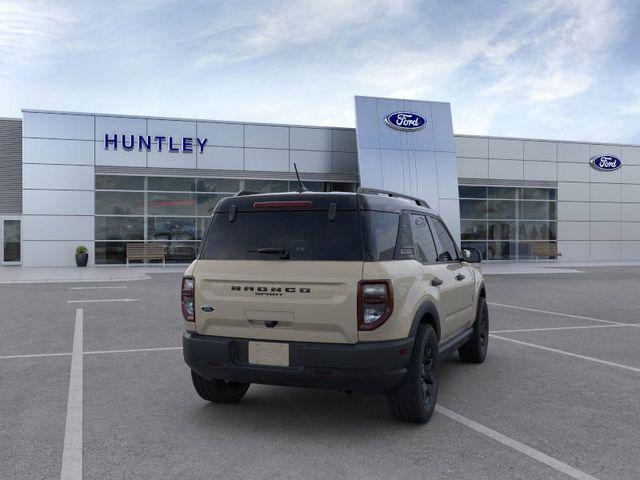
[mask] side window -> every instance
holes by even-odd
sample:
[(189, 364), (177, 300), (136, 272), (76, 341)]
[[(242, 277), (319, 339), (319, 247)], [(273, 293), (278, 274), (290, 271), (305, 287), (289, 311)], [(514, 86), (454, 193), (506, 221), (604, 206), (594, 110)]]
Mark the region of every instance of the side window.
[(382, 212), (376, 211), (370, 211), (367, 218), (369, 225), (369, 245), (371, 260), (376, 261), (393, 260), (398, 234), (399, 215), (395, 213)]
[(411, 214), (404, 212), (400, 215), (400, 219), (398, 233), (398, 238), (394, 258), (396, 260), (418, 260), (417, 253), (414, 243), (411, 222)]
[(417, 256), (417, 260), (423, 263), (428, 263), (435, 262), (437, 257), (436, 248), (426, 216), (418, 214), (410, 214), (411, 227)]
[(435, 234), (439, 241), (441, 249), (438, 256), (437, 261), (445, 262), (450, 261), (457, 260), (458, 256), (454, 240), (453, 240), (441, 220), (431, 217), (431, 223)]

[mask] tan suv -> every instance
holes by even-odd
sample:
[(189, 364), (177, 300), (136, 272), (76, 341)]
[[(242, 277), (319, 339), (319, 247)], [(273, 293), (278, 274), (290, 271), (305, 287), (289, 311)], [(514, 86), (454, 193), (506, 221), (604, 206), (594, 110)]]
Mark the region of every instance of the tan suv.
[(240, 401), (251, 383), (324, 388), (367, 393), (386, 393), (392, 414), (401, 421), (428, 422), (435, 406), (439, 382), (439, 357), (457, 348), (461, 361), (482, 362), (487, 354), (488, 314), (484, 281), (477, 265), (481, 255), (475, 248), (460, 252), (443, 221), (421, 200), (381, 190), (359, 189), (357, 193), (287, 193), (251, 194), (247, 191), (221, 201), (216, 207), (197, 259), (187, 269), (183, 280), (181, 301), (186, 330), (183, 336), (184, 358), (190, 368), (196, 393), (208, 401), (228, 403)]

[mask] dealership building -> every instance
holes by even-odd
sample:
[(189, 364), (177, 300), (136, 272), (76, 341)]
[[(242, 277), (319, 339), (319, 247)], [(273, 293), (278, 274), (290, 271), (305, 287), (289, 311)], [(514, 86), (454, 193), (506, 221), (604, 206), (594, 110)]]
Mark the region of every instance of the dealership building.
[(34, 110), (23, 110), (22, 119), (0, 119), (0, 260), (3, 266), (75, 266), (75, 248), (80, 245), (88, 247), (90, 265), (126, 264), (128, 244), (162, 245), (168, 263), (187, 263), (194, 258), (216, 202), (239, 191), (275, 192), (293, 189), (295, 163), (309, 191), (354, 191), (359, 186), (397, 191), (423, 198), (442, 215), (462, 245), (479, 248), (485, 259), (529, 261), (544, 251), (561, 253), (560, 261), (640, 259), (640, 145), (462, 135), (454, 134), (449, 103), (365, 97), (355, 97), (356, 129)]

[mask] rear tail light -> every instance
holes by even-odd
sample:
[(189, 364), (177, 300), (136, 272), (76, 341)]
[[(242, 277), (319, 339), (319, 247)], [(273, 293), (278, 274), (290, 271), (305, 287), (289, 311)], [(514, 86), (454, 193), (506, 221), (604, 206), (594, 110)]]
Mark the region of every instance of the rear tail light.
[(195, 307), (194, 302), (195, 280), (193, 277), (183, 277), (182, 281), (181, 296), (181, 308), (183, 316), (186, 321), (195, 322)]
[(393, 309), (393, 296), (392, 285), (389, 280), (365, 280), (358, 283), (358, 326), (359, 330), (374, 330), (380, 326), (391, 316)]

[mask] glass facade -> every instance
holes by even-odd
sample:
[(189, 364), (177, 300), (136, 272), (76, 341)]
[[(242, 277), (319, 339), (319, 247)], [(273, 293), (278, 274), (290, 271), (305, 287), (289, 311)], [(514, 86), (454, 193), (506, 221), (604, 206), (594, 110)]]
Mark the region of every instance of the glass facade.
[[(179, 177), (95, 175), (95, 264), (126, 264), (126, 244), (134, 242), (159, 243), (165, 245), (166, 263), (188, 263), (194, 259), (212, 213), (219, 201), (241, 190), (249, 190), (257, 192), (281, 192), (294, 190), (298, 183), (285, 180), (261, 180)], [(357, 184), (351, 183), (304, 182), (307, 189), (314, 191), (355, 191)]]
[(2, 223), (2, 234), (3, 238), (2, 240), (3, 248), (1, 260), (5, 263), (19, 263), (21, 260), (21, 229), (20, 220), (6, 219)]
[(553, 243), (557, 241), (556, 189), (546, 188), (517, 187), (469, 186), (459, 186), (462, 247), (474, 247), (480, 250), (484, 259), (494, 260), (523, 260), (532, 258), (530, 248), (533, 242)]

